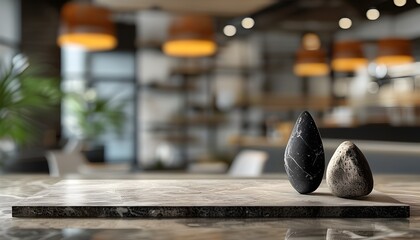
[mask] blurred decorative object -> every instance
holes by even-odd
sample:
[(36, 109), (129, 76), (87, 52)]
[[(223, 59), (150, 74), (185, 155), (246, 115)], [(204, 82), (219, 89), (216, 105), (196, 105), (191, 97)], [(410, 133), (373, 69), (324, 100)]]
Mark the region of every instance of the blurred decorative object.
[(317, 34), (312, 33), (308, 33), (303, 36), (302, 41), (302, 47), (298, 51), (296, 57), (296, 62), (294, 66), (294, 72), (297, 76), (304, 77), (319, 76), (323, 76), (328, 74), (330, 70), (327, 64), (326, 59), (326, 55), (325, 50), (321, 49), (321, 42)]
[(411, 42), (407, 39), (397, 38), (388, 38), (386, 39), (379, 40), (378, 45), (378, 54), (376, 60), (375, 60), (377, 64), (384, 64), (388, 66), (400, 65), (403, 64), (411, 63), (415, 60), (412, 54)]
[(176, 57), (201, 57), (213, 55), (216, 51), (217, 47), (214, 38), (214, 27), (212, 18), (207, 16), (193, 15), (189, 15), (185, 16), (181, 16), (174, 19), (169, 28), (168, 39), (163, 46), (163, 51), (168, 55)]
[[(125, 114), (124, 109), (125, 101), (119, 101), (119, 102), (108, 99), (99, 98), (93, 88), (81, 93), (72, 92), (65, 94), (64, 103), (69, 111), (68, 115), (64, 121), (66, 128), (70, 135), (70, 139), (69, 142), (75, 142), (75, 146), (80, 143), (82, 147), (77, 150), (82, 151), (86, 157), (91, 162), (105, 162), (105, 147), (101, 142), (101, 137), (108, 133), (115, 133), (121, 136), (125, 119)], [(72, 151), (77, 151), (76, 149), (72, 149)]]
[(382, 64), (379, 65), (373, 62), (368, 65), (368, 71), (369, 75), (377, 79), (382, 79), (386, 77), (388, 73), (388, 69), (386, 65)]
[(57, 41), (60, 46), (73, 45), (81, 47), (91, 51), (98, 51), (109, 50), (115, 48), (117, 44), (117, 40), (115, 36), (115, 27), (111, 19), (111, 13), (107, 9), (95, 6), (85, 3), (75, 3), (71, 2), (64, 5), (61, 12), (61, 23), (60, 34)]
[(266, 120), (266, 124), (267, 132), (266, 131), (267, 140), (275, 143), (276, 142), (286, 142), (289, 138), (293, 128), (293, 123), (291, 122), (280, 122), (278, 119), (274, 118), (269, 118)]
[(10, 67), (0, 66), (0, 140), (8, 139), (17, 144), (24, 144), (34, 140), (37, 133), (37, 129), (42, 123), (36, 121), (35, 115), (39, 114), (41, 110), (47, 112), (55, 106), (57, 106), (61, 98), (61, 93), (59, 89), (59, 82), (54, 79), (41, 77), (29, 72), (29, 63), (27, 58), (23, 55), (16, 55), (13, 59)]
[(71, 113), (72, 119), (65, 119), (65, 121), (72, 123), (69, 130), (74, 138), (86, 140), (93, 140), (98, 138), (105, 133), (114, 131), (118, 134), (121, 134), (125, 117), (124, 109), (125, 101), (116, 102), (111, 99), (104, 99), (97, 96), (94, 90), (90, 89), (82, 93), (71, 92), (66, 94), (64, 101), (68, 106)]
[(296, 62), (294, 66), (294, 73), (298, 76), (303, 77), (320, 76), (324, 76), (328, 74), (330, 70), (328, 65), (326, 62), (326, 54), (323, 49), (313, 50), (300, 49), (297, 53)]
[(342, 41), (340, 42), (336, 42), (333, 47), (333, 51), (332, 68), (334, 71), (343, 72), (352, 72), (363, 66), (367, 66), (368, 60), (364, 56), (362, 49), (362, 43), (358, 41)]
[(156, 154), (157, 162), (162, 165), (163, 168), (180, 168), (186, 165), (183, 158), (182, 157), (182, 153), (179, 148), (177, 148), (174, 144), (164, 143), (159, 144), (156, 149)]

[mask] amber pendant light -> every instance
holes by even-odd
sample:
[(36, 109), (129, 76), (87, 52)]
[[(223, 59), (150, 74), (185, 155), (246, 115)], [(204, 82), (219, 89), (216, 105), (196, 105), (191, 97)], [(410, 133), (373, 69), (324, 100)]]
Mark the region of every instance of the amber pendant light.
[(163, 48), (164, 53), (170, 56), (179, 57), (204, 57), (213, 55), (216, 51), (217, 47), (214, 38), (214, 28), (213, 21), (209, 16), (191, 15), (177, 17), (173, 20), (169, 28), (168, 37), (167, 41), (164, 43)]
[(61, 12), (61, 21), (60, 34), (57, 41), (60, 46), (73, 45), (82, 47), (90, 51), (100, 51), (113, 49), (118, 44), (115, 35), (115, 27), (111, 20), (111, 14), (109, 10), (86, 3), (73, 3), (71, 2), (64, 5)]
[(298, 51), (296, 55), (296, 61), (294, 67), (294, 72), (297, 76), (304, 77), (320, 76), (324, 76), (328, 74), (330, 70), (328, 65), (326, 61), (326, 54), (325, 50), (321, 49), (320, 41), (318, 36), (312, 33), (309, 33), (304, 35), (302, 39), (302, 47)]
[(385, 39), (379, 40), (378, 45), (378, 54), (376, 60), (375, 60), (377, 64), (384, 64), (390, 66), (404, 64), (413, 62), (414, 60), (412, 53), (411, 44), (410, 40), (406, 39), (396, 38), (389, 38)]
[(368, 65), (368, 60), (364, 56), (362, 48), (362, 43), (359, 41), (342, 41), (340, 42), (336, 42), (333, 47), (333, 51), (332, 68), (334, 71), (341, 72), (352, 72), (356, 70), (361, 67)]

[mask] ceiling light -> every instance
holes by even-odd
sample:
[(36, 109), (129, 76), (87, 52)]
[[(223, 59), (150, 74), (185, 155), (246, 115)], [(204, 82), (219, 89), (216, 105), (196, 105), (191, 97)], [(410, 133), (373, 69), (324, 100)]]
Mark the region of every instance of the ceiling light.
[(317, 34), (312, 33), (308, 33), (304, 35), (302, 39), (302, 45), (304, 49), (309, 50), (316, 50), (320, 49), (321, 45), (320, 39)]
[(405, 0), (395, 0), (393, 1), (396, 6), (401, 7), (405, 5), (407, 1)]
[(235, 35), (236, 33), (236, 27), (232, 25), (226, 25), (223, 30), (223, 31), (225, 35), (230, 37)]
[(339, 20), (339, 24), (340, 28), (344, 29), (348, 29), (352, 26), (352, 22), (351, 19), (347, 18), (342, 18)]
[(379, 40), (378, 45), (378, 55), (375, 61), (378, 64), (383, 64), (388, 66), (399, 65), (413, 62), (414, 60), (412, 53), (411, 42), (407, 39), (389, 38), (391, 39), (385, 39)]
[(168, 40), (164, 43), (163, 48), (164, 53), (170, 56), (179, 57), (203, 57), (212, 55), (216, 52), (217, 48), (214, 38), (214, 28), (213, 19), (207, 16), (193, 15), (188, 15), (175, 18), (171, 23), (168, 34)]
[(328, 74), (330, 70), (328, 65), (326, 62), (326, 54), (324, 50), (320, 49), (316, 50), (312, 50), (300, 49), (297, 53), (296, 58), (296, 62), (294, 66), (294, 72), (297, 76), (304, 77), (324, 76)]
[(369, 9), (366, 13), (366, 17), (370, 20), (375, 20), (379, 18), (380, 14), (380, 13), (377, 9), (371, 8), (373, 9)]
[(355, 71), (360, 68), (367, 65), (368, 61), (364, 56), (362, 49), (362, 43), (358, 41), (344, 41), (340, 42), (336, 42), (333, 47), (333, 52), (332, 67), (334, 71), (343, 72), (351, 72)]
[(420, 0), (416, 0), (417, 3), (420, 4)]
[(61, 20), (60, 33), (57, 42), (59, 46), (80, 46), (87, 50), (96, 51), (113, 49), (117, 44), (117, 40), (115, 36), (115, 27), (111, 20), (111, 12), (106, 9), (88, 4), (84, 3), (66, 3), (62, 9), (61, 14)]
[(253, 18), (247, 17), (245, 18), (241, 21), (241, 23), (242, 27), (246, 29), (251, 29), (255, 24), (255, 22)]

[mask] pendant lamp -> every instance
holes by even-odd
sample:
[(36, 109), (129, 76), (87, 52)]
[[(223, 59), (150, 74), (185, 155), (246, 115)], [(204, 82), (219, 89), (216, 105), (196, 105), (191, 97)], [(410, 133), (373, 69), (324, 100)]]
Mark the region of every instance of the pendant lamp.
[(326, 54), (325, 50), (321, 49), (321, 43), (320, 39), (318, 35), (314, 33), (306, 33), (302, 38), (301, 49), (299, 49), (296, 55), (296, 61), (294, 67), (294, 73), (298, 76), (302, 77), (321, 76), (327, 75), (329, 72), (329, 67), (326, 62)]
[(216, 51), (217, 47), (214, 38), (214, 28), (213, 21), (209, 16), (191, 15), (177, 17), (173, 20), (169, 28), (168, 37), (167, 41), (164, 43), (163, 48), (164, 53), (170, 56), (179, 57), (204, 57), (213, 55)]
[(330, 69), (326, 61), (326, 55), (325, 51), (321, 49), (313, 50), (300, 49), (297, 53), (296, 58), (296, 62), (294, 66), (294, 72), (297, 76), (304, 77), (320, 76), (324, 76), (328, 74)]
[(367, 66), (368, 60), (364, 56), (362, 48), (362, 43), (359, 41), (344, 41), (340, 42), (336, 42), (333, 46), (333, 50), (332, 69), (338, 72), (352, 72), (363, 66)]
[(378, 54), (376, 60), (375, 60), (377, 64), (384, 64), (390, 66), (404, 64), (413, 62), (414, 60), (412, 53), (411, 44), (410, 40), (406, 39), (396, 38), (389, 38), (385, 39), (379, 40), (378, 45)]
[(115, 27), (111, 20), (111, 13), (107, 9), (95, 6), (85, 3), (73, 3), (71, 2), (64, 5), (61, 12), (61, 22), (60, 33), (57, 41), (59, 46), (64, 46), (73, 45), (82, 47), (90, 51), (96, 51), (109, 50), (115, 48), (117, 44), (117, 41), (115, 35)]

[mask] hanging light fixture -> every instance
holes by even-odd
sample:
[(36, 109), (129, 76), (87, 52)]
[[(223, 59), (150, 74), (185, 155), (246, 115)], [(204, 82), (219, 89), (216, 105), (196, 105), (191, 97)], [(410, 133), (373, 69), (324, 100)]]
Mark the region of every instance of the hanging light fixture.
[(294, 67), (294, 73), (298, 76), (302, 77), (319, 76), (323, 76), (328, 74), (330, 70), (326, 62), (326, 55), (325, 51), (321, 47), (320, 40), (317, 34), (309, 33), (304, 35), (302, 39), (302, 48), (297, 51), (296, 57), (296, 61)]
[(325, 61), (326, 55), (325, 51), (321, 50), (308, 50), (302, 49), (297, 52), (297, 59), (294, 68), (294, 73), (298, 76), (304, 77), (315, 76), (323, 76), (329, 74), (329, 68)]
[(396, 38), (389, 38), (385, 39), (379, 40), (378, 45), (378, 54), (376, 60), (375, 60), (377, 64), (384, 64), (389, 66), (410, 63), (414, 61), (414, 58), (412, 54), (411, 44), (410, 40), (406, 39)]
[(336, 42), (333, 47), (333, 51), (332, 70), (339, 72), (350, 72), (354, 71), (363, 66), (367, 66), (368, 60), (364, 56), (362, 49), (362, 43), (359, 41), (343, 41), (341, 42)]
[(59, 46), (73, 45), (82, 47), (88, 50), (92, 51), (109, 50), (115, 48), (117, 41), (115, 35), (115, 27), (110, 18), (111, 14), (107, 9), (95, 6), (85, 3), (68, 3), (63, 6), (61, 13), (61, 21), (60, 34), (57, 41)]
[(186, 16), (181, 16), (175, 19), (170, 25), (168, 35), (168, 39), (163, 46), (163, 51), (168, 55), (176, 57), (201, 57), (213, 55), (216, 51), (217, 47), (214, 38), (214, 30), (213, 21), (209, 16), (190, 15)]

